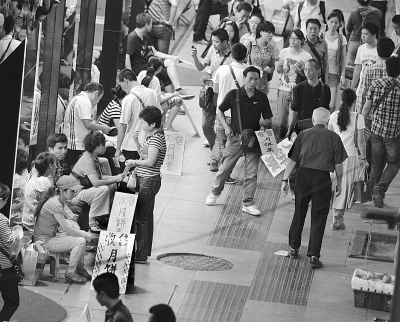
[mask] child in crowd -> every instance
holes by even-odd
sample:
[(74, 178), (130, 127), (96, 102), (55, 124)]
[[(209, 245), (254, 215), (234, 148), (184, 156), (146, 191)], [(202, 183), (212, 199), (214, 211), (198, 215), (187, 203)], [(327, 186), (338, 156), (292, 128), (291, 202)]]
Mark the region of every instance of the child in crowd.
[(122, 302), (119, 298), (119, 288), (118, 277), (111, 273), (103, 273), (95, 278), (93, 282), (93, 286), (96, 292), (96, 298), (100, 305), (107, 307), (105, 322), (133, 322), (132, 316), (129, 310)]

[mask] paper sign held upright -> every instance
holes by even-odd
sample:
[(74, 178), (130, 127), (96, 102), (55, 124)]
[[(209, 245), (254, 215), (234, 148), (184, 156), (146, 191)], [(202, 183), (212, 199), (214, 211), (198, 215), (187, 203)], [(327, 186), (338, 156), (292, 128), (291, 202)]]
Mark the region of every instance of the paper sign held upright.
[(265, 164), (272, 175), (274, 177), (280, 173), (284, 170), (285, 170), (288, 160), (288, 155), (289, 151), (293, 144), (293, 143), (286, 138), (277, 145), (278, 149), (277, 153), (262, 155), (261, 158), (264, 163)]
[(255, 131), (258, 140), (260, 145), (262, 155), (274, 153), (278, 153), (278, 149), (275, 137), (272, 129), (268, 129), (265, 131)]
[(184, 152), (185, 145), (186, 133), (174, 132), (165, 131), (165, 137), (167, 150), (166, 151), (166, 155), (163, 164), (161, 168), (161, 173), (163, 174), (182, 175), (183, 160)]
[(133, 194), (117, 192), (116, 191), (110, 215), (107, 231), (117, 233), (130, 234), (132, 224), (136, 206), (137, 200), (137, 195)]

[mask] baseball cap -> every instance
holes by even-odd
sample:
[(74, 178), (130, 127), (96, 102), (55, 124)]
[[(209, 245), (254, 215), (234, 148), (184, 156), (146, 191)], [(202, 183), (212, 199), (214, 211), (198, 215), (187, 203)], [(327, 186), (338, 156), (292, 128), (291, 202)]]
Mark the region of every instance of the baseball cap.
[(75, 191), (81, 190), (84, 187), (81, 185), (77, 184), (75, 179), (70, 176), (63, 175), (58, 179), (56, 183), (58, 189), (59, 188), (61, 190), (69, 189)]

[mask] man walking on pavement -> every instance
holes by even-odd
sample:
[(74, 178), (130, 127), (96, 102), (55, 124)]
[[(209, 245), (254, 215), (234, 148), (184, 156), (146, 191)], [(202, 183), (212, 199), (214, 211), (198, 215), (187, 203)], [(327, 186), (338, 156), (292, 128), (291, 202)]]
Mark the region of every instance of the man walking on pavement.
[(367, 99), (362, 114), (366, 119), (372, 107), (371, 141), (372, 149), (371, 183), (373, 188), (373, 200), (376, 207), (382, 208), (384, 203), (385, 194), (389, 187), (392, 181), (396, 176), (398, 172), (400, 164), (400, 79), (400, 58), (395, 57), (391, 57), (386, 60), (386, 66), (387, 76), (373, 82), (367, 95)]
[[(210, 206), (214, 205), (224, 188), (225, 181), (232, 171), (238, 160), (244, 153), (245, 173), (243, 188), (242, 211), (254, 216), (259, 216), (262, 212), (255, 206), (254, 197), (257, 185), (257, 178), (258, 168), (261, 152), (257, 139), (254, 134), (253, 140), (255, 144), (250, 151), (244, 151), (241, 146), (242, 142), (243, 129), (257, 131), (264, 131), (272, 126), (272, 114), (267, 95), (257, 90), (260, 74), (260, 70), (252, 65), (243, 71), (244, 79), (244, 86), (229, 91), (222, 103), (218, 108), (217, 112), (219, 120), (224, 127), (227, 138), (227, 143), (222, 156), (220, 169), (217, 174), (212, 187), (212, 191), (206, 200), (206, 204)], [(227, 124), (224, 112), (231, 110), (231, 122), (230, 126)]]
[(282, 181), (281, 191), (286, 195), (289, 187), (288, 183), (288, 179), (294, 169), (298, 165), (295, 187), (295, 211), (289, 232), (290, 258), (298, 259), (299, 250), (305, 219), (307, 214), (310, 201), (312, 202), (311, 213), (311, 226), (307, 256), (310, 257), (310, 263), (312, 268), (319, 268), (323, 266), (322, 262), (319, 260), (323, 237), (330, 205), (331, 193), (331, 183), (330, 172), (335, 171), (337, 180), (336, 192), (336, 196), (340, 196), (343, 170), (342, 163), (348, 157), (340, 137), (336, 133), (327, 129), (326, 126), (328, 124), (330, 116), (329, 110), (322, 108), (318, 108), (313, 111), (312, 120), (314, 126), (301, 132), (297, 137), (288, 155), (289, 158)]

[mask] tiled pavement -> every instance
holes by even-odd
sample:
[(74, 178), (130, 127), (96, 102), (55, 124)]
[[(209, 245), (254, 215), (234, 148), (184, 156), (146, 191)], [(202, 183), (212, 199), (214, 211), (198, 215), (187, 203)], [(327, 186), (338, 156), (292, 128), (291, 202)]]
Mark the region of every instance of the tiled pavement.
[[(226, 187), (216, 205), (211, 208), (204, 203), (216, 173), (210, 172), (207, 165), (210, 151), (202, 146), (204, 138), (196, 137), (186, 116), (178, 116), (174, 124), (175, 130), (187, 133), (182, 176), (163, 176), (161, 189), (156, 198), (154, 254), (147, 265), (136, 265), (136, 285), (121, 297), (132, 313), (135, 322), (148, 321), (150, 306), (160, 303), (167, 303), (172, 306), (180, 321), (236, 321), (240, 322), (305, 321), (372, 321), (374, 316), (387, 317), (387, 313), (355, 308), (350, 281), (355, 268), (363, 267), (364, 261), (347, 257), (351, 241), (357, 230), (368, 230), (369, 226), (360, 217), (360, 211), (371, 204), (357, 205), (345, 214), (347, 230), (338, 232), (329, 230), (330, 219), (327, 224), (322, 250), (324, 268), (314, 271), (310, 269), (305, 254), (309, 231), (309, 219), (306, 220), (299, 260), (293, 260), (272, 254), (279, 250), (287, 250), (288, 232), (294, 208), (293, 200), (282, 196), (279, 191), (281, 175), (273, 178), (261, 162), (259, 174), (256, 202), (262, 211), (260, 219), (241, 213), (240, 206), (241, 189), (243, 174), (241, 160), (234, 171), (234, 176), (239, 179), (236, 185)], [(64, 306), (70, 315), (67, 321), (76, 322), (84, 307), (88, 302), (93, 321), (104, 321), (104, 307), (99, 306), (89, 285), (67, 284), (62, 273), (59, 282), (54, 282), (46, 265), (44, 276), (37, 286), (28, 288), (49, 297)], [(203, 271), (186, 271), (179, 268), (165, 265), (156, 260), (157, 255), (171, 252), (182, 252), (203, 254), (223, 258), (234, 264), (232, 270), (215, 272)], [(396, 177), (386, 197), (387, 207), (397, 208), (399, 204), (400, 183)], [(201, 112), (196, 99), (185, 103), (201, 132)], [(367, 262), (366, 267), (371, 270), (393, 274), (393, 263)], [(189, 53), (191, 35), (187, 34), (175, 53), (184, 59), (191, 60)], [(269, 97), (274, 113), (277, 81), (274, 77)], [(385, 225), (373, 225), (373, 231), (388, 232)], [(190, 93), (198, 94), (199, 86), (185, 86)], [(86, 258), (87, 265), (93, 265), (94, 255), (90, 253)]]

